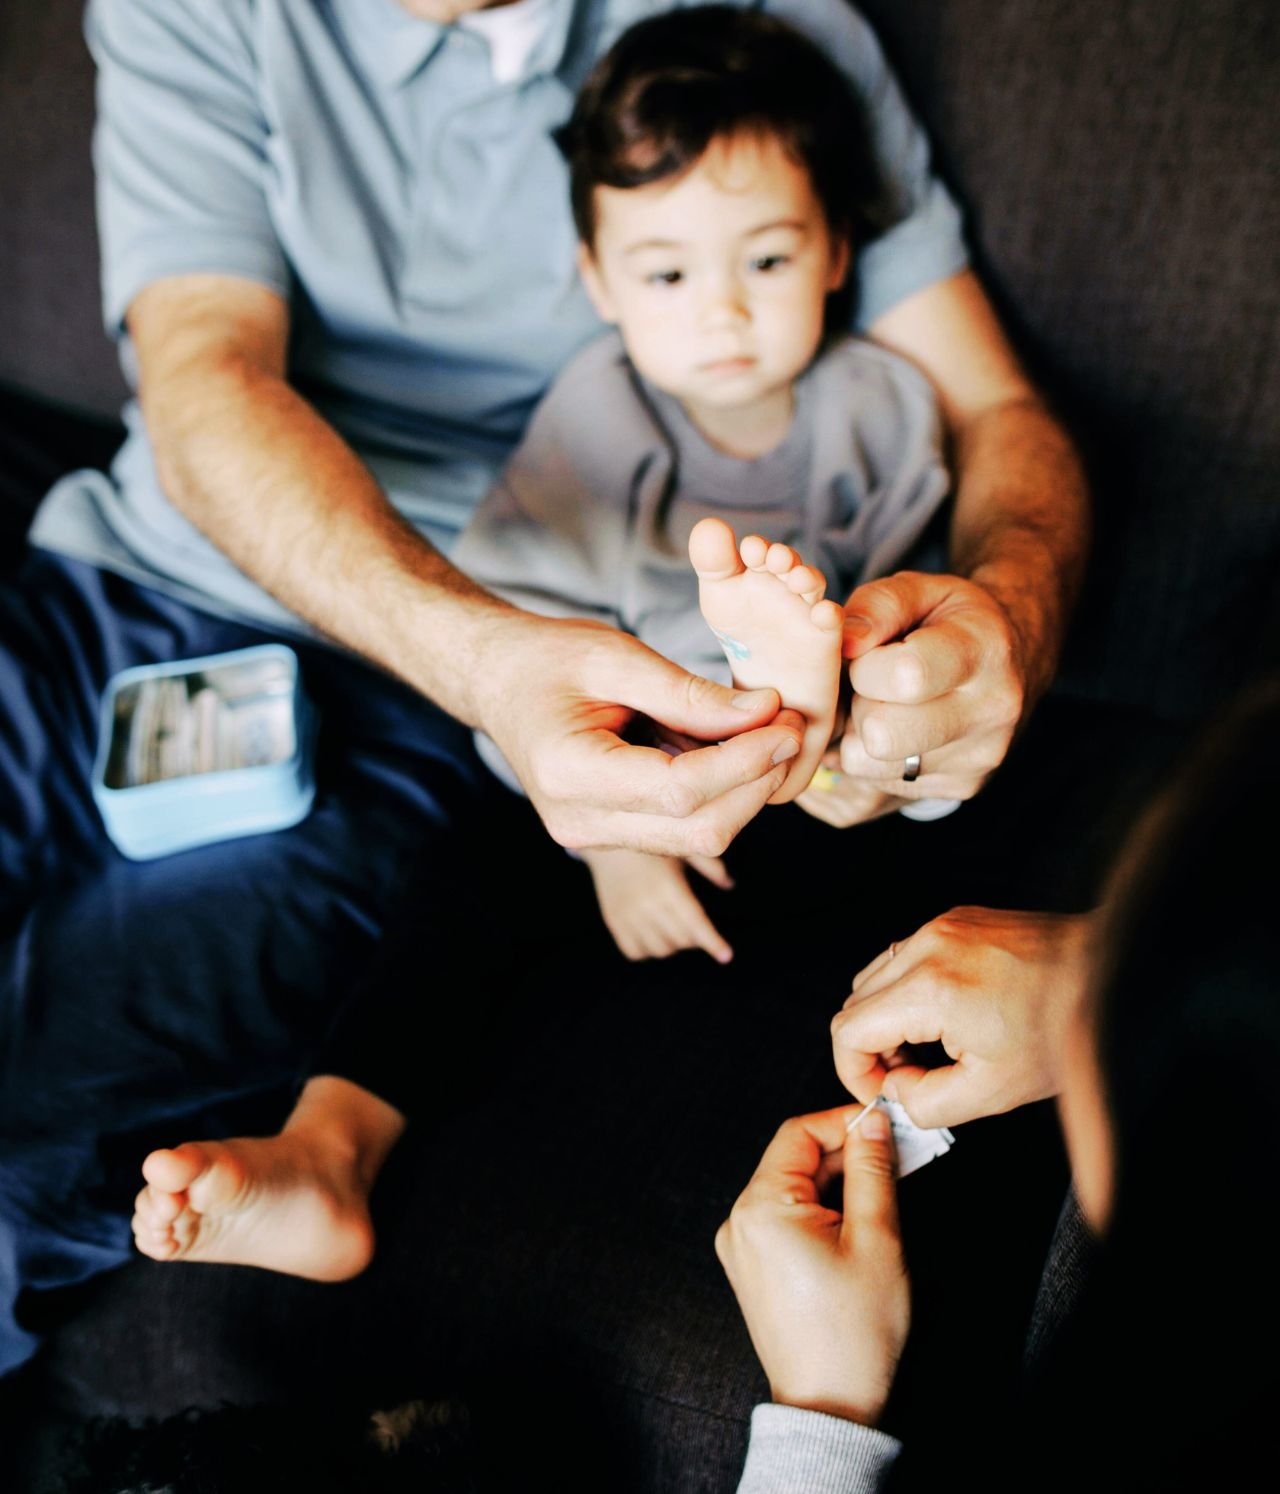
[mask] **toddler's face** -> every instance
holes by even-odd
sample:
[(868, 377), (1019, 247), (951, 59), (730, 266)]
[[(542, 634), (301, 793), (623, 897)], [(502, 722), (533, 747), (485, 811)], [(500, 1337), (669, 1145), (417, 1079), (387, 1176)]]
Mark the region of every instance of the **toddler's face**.
[(778, 398), (811, 361), (822, 337), (825, 297), (842, 283), (847, 263), (846, 245), (832, 236), (806, 171), (773, 139), (748, 136), (714, 141), (702, 158), (682, 176), (634, 189), (595, 188), (597, 229), (594, 253), (584, 247), (580, 257), (585, 283), (602, 317), (617, 324), (633, 364), (654, 384), (681, 399), (696, 421), (699, 410), (738, 410)]

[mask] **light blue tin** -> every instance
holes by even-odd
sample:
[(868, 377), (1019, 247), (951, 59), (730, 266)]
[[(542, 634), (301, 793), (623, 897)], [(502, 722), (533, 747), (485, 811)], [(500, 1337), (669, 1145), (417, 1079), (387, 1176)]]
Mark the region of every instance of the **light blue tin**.
[(302, 689), (297, 656), (286, 646), (269, 644), (217, 655), (128, 669), (111, 678), (101, 704), (98, 748), (91, 786), (109, 836), (120, 851), (132, 859), (147, 860), (216, 841), (282, 829), (302, 821), (314, 800), (315, 713)]

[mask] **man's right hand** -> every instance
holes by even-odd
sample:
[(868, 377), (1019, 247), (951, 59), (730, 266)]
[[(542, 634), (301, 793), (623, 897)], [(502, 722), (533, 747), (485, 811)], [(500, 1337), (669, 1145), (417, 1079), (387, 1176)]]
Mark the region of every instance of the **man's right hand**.
[[(534, 617), (495, 599), (455, 569), (397, 514), (359, 457), (287, 382), (288, 307), (281, 297), (257, 284), (224, 275), (182, 275), (154, 283), (136, 297), (127, 318), (140, 366), (143, 408), (162, 482), (172, 502), (249, 576), (321, 631), (397, 675), (466, 724), (481, 727), (499, 744), (554, 837), (568, 847), (625, 847), (672, 856), (718, 856), (782, 783), (805, 726), (770, 690), (736, 692), (693, 677), (622, 633), (595, 623)], [(657, 723), (657, 737), (682, 755), (622, 741), (622, 734), (637, 715)]]
[[(1087, 985), (1094, 916), (1042, 914), (959, 907), (929, 922), (913, 935), (882, 952), (855, 977), (852, 993), (832, 1024), (835, 1066), (844, 1085), (865, 1104), (881, 1093), (902, 1103), (917, 1126), (948, 1126), (1013, 1109), (1057, 1093), (1068, 1022)], [(940, 1042), (953, 1062), (928, 1070), (912, 1060), (906, 1046)]]
[[(798, 713), (780, 710), (774, 690), (736, 691), (691, 675), (625, 633), (591, 621), (543, 619), (512, 610), (490, 624), (480, 667), (485, 681), (475, 683), (478, 723), (501, 748), (555, 841), (569, 848), (626, 847), (666, 856), (718, 856), (782, 785), (789, 761), (798, 754), (805, 723)], [(657, 728), (657, 740), (679, 751), (630, 743), (622, 736), (636, 717), (648, 718)]]

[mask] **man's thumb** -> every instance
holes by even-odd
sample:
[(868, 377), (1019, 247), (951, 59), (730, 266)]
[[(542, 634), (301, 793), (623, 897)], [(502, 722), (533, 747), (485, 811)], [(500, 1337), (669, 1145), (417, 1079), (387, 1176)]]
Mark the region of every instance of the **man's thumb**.
[(852, 1233), (855, 1241), (868, 1231), (888, 1232), (897, 1237), (898, 1219), (896, 1189), (896, 1163), (889, 1117), (880, 1106), (874, 1105), (853, 1120), (846, 1139), (844, 1154), (844, 1231)]
[(772, 689), (738, 690), (692, 674), (655, 654), (650, 657), (629, 660), (626, 671), (613, 671), (611, 698), (675, 730), (703, 741), (715, 741), (770, 722), (778, 712), (779, 696)]
[(901, 572), (894, 575), (875, 579), (856, 588), (845, 603), (842, 651), (844, 659), (855, 659), (875, 648), (903, 637), (913, 628), (918, 626), (947, 593), (950, 579), (929, 573)]

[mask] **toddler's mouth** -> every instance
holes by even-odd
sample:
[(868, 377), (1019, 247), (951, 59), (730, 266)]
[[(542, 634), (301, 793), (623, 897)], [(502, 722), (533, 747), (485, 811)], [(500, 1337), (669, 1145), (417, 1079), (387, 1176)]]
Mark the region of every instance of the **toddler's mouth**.
[(701, 372), (713, 375), (728, 375), (744, 372), (754, 367), (757, 360), (753, 356), (739, 355), (707, 361), (699, 366)]

